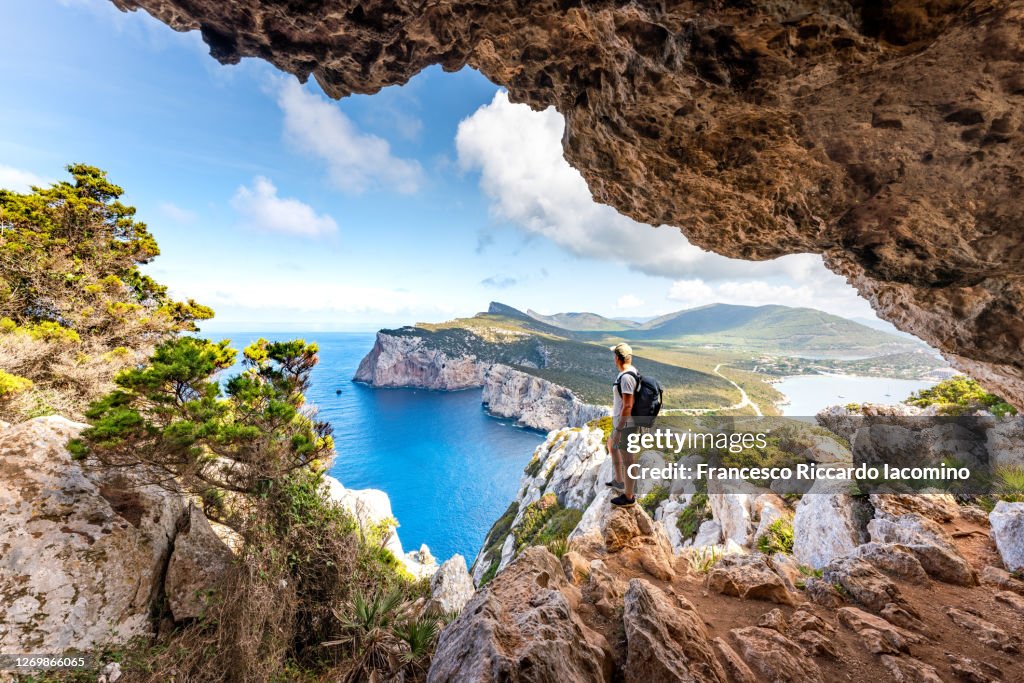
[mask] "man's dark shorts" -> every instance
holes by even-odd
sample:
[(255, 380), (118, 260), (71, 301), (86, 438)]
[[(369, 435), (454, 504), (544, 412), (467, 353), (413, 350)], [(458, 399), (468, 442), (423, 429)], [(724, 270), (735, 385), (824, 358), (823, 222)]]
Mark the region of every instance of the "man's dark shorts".
[(618, 438), (614, 446), (614, 448), (625, 451), (628, 446), (628, 441), (630, 435), (638, 432), (640, 428), (637, 426), (631, 426), (629, 427), (625, 427), (618, 431)]

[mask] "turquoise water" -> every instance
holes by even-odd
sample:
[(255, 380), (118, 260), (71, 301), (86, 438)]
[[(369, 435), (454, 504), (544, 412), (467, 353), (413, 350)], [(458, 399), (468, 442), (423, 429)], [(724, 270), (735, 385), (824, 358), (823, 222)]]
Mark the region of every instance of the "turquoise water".
[(855, 376), (825, 375), (806, 375), (787, 378), (773, 386), (789, 399), (789, 403), (780, 407), (784, 416), (813, 416), (822, 409), (831, 405), (842, 405), (867, 402), (888, 404), (897, 403), (908, 397), (911, 393), (927, 387), (933, 386), (936, 382), (927, 381)]
[(425, 542), (440, 562), (458, 552), (471, 563), (492, 523), (503, 513), (515, 496), (521, 472), (544, 435), (489, 416), (482, 410), (480, 391), (440, 392), (411, 389), (376, 389), (350, 381), (362, 357), (371, 349), (375, 335), (367, 333), (237, 333), (218, 335), (231, 337), (237, 350), (260, 336), (273, 340), (300, 338), (319, 343), (320, 361), (313, 374), (313, 385), (307, 397), (318, 408), (320, 417), (332, 423), (338, 456), (329, 473), (350, 489), (373, 488), (384, 490), (390, 496), (393, 512), (400, 523), (399, 534), (405, 550), (417, 549)]

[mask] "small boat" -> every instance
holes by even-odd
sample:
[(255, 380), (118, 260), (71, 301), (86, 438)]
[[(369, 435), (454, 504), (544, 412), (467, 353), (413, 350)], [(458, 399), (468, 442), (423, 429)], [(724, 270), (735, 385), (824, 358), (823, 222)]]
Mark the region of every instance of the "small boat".
[(336, 391), (336, 395), (341, 395), (343, 393), (341, 389), (337, 389)]

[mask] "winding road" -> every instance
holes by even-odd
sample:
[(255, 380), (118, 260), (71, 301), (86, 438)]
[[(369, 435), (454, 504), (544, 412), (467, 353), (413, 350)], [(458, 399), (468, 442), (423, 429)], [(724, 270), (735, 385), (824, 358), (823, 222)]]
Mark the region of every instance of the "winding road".
[(751, 400), (743, 388), (735, 382), (722, 374), (719, 370), (722, 364), (717, 364), (712, 372), (721, 377), (731, 384), (740, 392), (741, 398), (740, 402), (730, 407), (729, 409), (738, 409), (749, 406), (752, 408), (757, 416), (764, 416), (759, 406)]

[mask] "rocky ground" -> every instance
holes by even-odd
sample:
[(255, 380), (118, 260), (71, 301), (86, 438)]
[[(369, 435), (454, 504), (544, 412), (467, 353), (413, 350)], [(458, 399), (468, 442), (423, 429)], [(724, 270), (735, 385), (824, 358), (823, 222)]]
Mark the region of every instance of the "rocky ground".
[(801, 578), (761, 553), (728, 556), (706, 573), (695, 572), (684, 557), (674, 555), (664, 531), (639, 508), (610, 511), (598, 532), (578, 541), (560, 560), (542, 547), (527, 549), (468, 603), (461, 617), (444, 631), (430, 673), (429, 681), (678, 681), (1024, 681), (1024, 583), (999, 567), (999, 555), (983, 517), (970, 509), (964, 514), (940, 504), (922, 518), (935, 525), (980, 584), (960, 585), (931, 578), (916, 559), (920, 550), (892, 549), (878, 556), (843, 556), (825, 565), (820, 575)]

